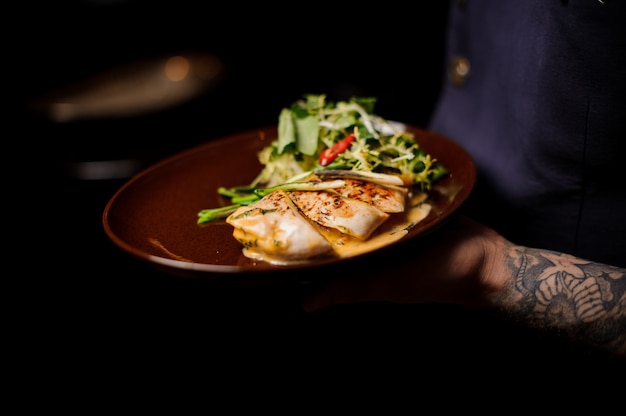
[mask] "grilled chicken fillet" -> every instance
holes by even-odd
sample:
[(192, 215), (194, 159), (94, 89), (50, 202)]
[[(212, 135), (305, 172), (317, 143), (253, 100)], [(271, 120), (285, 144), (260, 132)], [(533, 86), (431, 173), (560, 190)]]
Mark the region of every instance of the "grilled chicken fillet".
[[(333, 254), (336, 250), (337, 234), (328, 233), (331, 229), (357, 240), (364, 241), (368, 240), (380, 226), (394, 213), (404, 212), (407, 203), (408, 189), (391, 185), (385, 186), (364, 180), (351, 178), (340, 178), (344, 185), (336, 188), (321, 190), (276, 190), (251, 205), (239, 208), (225, 220), (234, 227), (233, 235), (244, 247), (244, 254), (249, 257), (277, 263), (302, 261), (323, 255)], [(327, 180), (312, 174), (306, 181), (327, 182)]]

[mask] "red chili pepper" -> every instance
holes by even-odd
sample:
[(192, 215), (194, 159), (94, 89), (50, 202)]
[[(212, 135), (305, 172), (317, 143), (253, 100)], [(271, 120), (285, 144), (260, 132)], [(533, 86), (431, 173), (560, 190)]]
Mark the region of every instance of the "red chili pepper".
[(321, 166), (325, 166), (331, 163), (338, 155), (346, 150), (352, 143), (355, 139), (354, 134), (350, 134), (332, 146), (324, 150), (320, 155), (319, 162)]

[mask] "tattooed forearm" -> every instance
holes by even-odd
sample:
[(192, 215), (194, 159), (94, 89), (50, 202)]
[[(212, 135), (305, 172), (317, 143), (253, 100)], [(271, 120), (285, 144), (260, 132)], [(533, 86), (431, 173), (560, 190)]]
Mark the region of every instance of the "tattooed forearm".
[(553, 328), (564, 331), (576, 340), (586, 342), (605, 349), (618, 355), (626, 355), (626, 269), (596, 263), (564, 254), (549, 251), (509, 245), (504, 252), (507, 274), (511, 277), (494, 299), (499, 306), (516, 319), (538, 328), (547, 329)]

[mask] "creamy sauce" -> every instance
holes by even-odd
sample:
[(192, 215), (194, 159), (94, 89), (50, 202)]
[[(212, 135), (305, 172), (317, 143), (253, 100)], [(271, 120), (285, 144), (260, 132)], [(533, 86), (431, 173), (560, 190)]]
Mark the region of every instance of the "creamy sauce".
[[(402, 213), (394, 214), (374, 232), (370, 238), (364, 241), (342, 233), (334, 229), (323, 227), (318, 227), (319, 232), (332, 244), (334, 255), (340, 258), (349, 258), (375, 250), (396, 242), (402, 238), (418, 223), (427, 217), (431, 210), (432, 206), (426, 202), (427, 193), (421, 192), (412, 196), (407, 204), (407, 209)], [(249, 258), (278, 265), (287, 265), (313, 263), (316, 259), (288, 260), (273, 257), (252, 247), (243, 249), (243, 254)]]

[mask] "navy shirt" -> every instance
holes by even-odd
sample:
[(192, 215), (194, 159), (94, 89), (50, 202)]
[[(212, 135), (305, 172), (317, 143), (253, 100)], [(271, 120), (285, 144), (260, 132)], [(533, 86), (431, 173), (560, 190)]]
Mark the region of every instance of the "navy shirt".
[(468, 213), (496, 229), (515, 243), (569, 253), (592, 260), (626, 267), (626, 1), (568, 0), (468, 0), (453, 1), (450, 9), (446, 59), (449, 71), (429, 128), (452, 139), (469, 151), (476, 163), (479, 177), (476, 189), (466, 207)]

